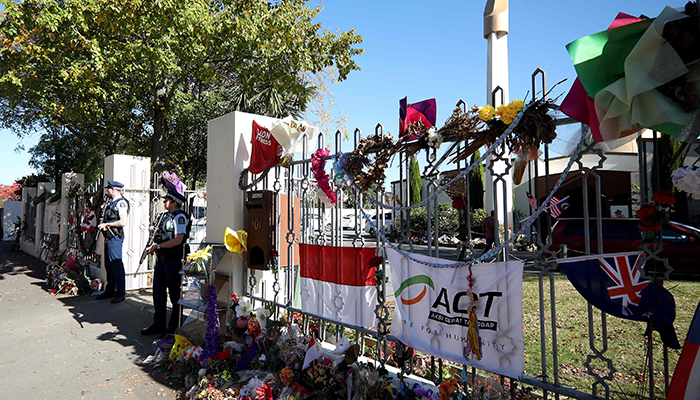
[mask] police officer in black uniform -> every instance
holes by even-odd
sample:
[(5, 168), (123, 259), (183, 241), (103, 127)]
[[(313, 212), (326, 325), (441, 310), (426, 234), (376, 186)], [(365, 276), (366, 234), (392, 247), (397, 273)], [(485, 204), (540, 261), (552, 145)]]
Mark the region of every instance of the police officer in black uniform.
[(105, 194), (113, 200), (105, 207), (103, 219), (98, 227), (105, 239), (104, 247), (105, 267), (107, 275), (107, 284), (104, 293), (97, 296), (96, 299), (112, 298), (111, 303), (118, 303), (125, 300), (125, 270), (122, 258), (122, 250), (124, 239), (124, 228), (127, 224), (130, 207), (129, 203), (121, 194), (124, 185), (116, 181), (108, 180)]
[[(184, 251), (184, 246), (189, 233), (189, 216), (181, 209), (186, 199), (183, 195), (172, 189), (168, 189), (168, 193), (164, 198), (164, 206), (167, 212), (159, 226), (155, 227), (156, 231), (154, 238), (155, 244), (148, 249), (149, 254), (156, 251), (157, 259), (153, 274), (153, 298), (155, 311), (153, 324), (141, 331), (141, 335), (163, 334), (167, 332), (173, 333), (178, 326), (181, 307), (178, 302), (180, 298), (181, 282), (180, 273)], [(167, 300), (168, 294), (172, 305), (172, 312), (169, 322), (166, 327)]]

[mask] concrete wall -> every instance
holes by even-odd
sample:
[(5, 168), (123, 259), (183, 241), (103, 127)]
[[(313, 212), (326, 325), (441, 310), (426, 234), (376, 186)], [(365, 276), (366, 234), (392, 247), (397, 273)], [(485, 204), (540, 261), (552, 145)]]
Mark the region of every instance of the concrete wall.
[(2, 240), (7, 241), (14, 240), (15, 236), (10, 234), (14, 228), (14, 223), (17, 217), (21, 217), (22, 209), (22, 201), (5, 201), (4, 204), (2, 223), (3, 223), (3, 236)]

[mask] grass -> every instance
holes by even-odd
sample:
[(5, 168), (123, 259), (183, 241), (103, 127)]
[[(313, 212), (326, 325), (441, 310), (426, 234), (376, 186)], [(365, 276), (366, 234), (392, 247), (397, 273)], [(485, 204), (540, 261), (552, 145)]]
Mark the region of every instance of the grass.
[[(589, 393), (595, 380), (589, 374), (585, 363), (588, 356), (594, 354), (590, 347), (588, 324), (588, 304), (562, 274), (553, 278), (556, 311), (559, 372), (559, 384)], [(646, 323), (626, 320), (607, 315), (607, 349), (603, 354), (612, 360), (617, 372), (613, 372), (610, 384), (611, 399), (648, 399), (649, 376), (646, 355)], [(525, 276), (523, 282), (523, 319), (525, 346), (525, 375), (543, 379), (540, 333), (539, 278), (535, 276)], [(675, 297), (677, 316), (674, 325), (679, 341), (682, 346), (700, 297), (700, 282), (669, 281), (664, 285)], [(546, 277), (543, 281), (545, 314), (547, 381), (553, 382), (553, 373), (550, 280)], [(653, 337), (654, 382), (656, 396), (664, 399), (666, 382), (664, 378), (663, 347), (658, 333), (654, 332)], [(601, 312), (593, 308), (593, 342), (596, 349), (603, 351)], [(593, 371), (604, 377), (609, 373), (606, 363), (595, 359), (591, 364)], [(669, 369), (671, 378), (681, 350), (668, 349)], [(604, 386), (598, 386), (599, 395), (604, 396)]]

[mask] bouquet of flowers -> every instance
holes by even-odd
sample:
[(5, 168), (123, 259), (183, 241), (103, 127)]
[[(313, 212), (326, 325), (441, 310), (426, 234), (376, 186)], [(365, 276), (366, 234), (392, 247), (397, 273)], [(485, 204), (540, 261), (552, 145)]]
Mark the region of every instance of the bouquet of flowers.
[(658, 191), (652, 197), (652, 203), (642, 205), (637, 212), (637, 217), (640, 218), (639, 224), (640, 230), (644, 237), (642, 243), (652, 243), (658, 238), (662, 222), (668, 222), (670, 210), (675, 202), (675, 195), (669, 191)]

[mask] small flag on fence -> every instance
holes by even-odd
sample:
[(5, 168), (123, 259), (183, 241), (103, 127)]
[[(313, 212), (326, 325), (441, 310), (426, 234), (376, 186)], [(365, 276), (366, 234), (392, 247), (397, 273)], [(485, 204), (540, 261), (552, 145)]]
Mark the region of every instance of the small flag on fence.
[(697, 399), (698, 393), (700, 393), (700, 304), (699, 304), (691, 323), (689, 331), (678, 361), (666, 398), (668, 400), (682, 400)]
[(570, 204), (566, 197), (562, 200), (553, 195), (550, 201), (548, 209), (552, 217), (558, 217), (565, 209), (569, 208)]
[(537, 209), (537, 200), (529, 193), (531, 192), (526, 192), (528, 202), (533, 209)]

